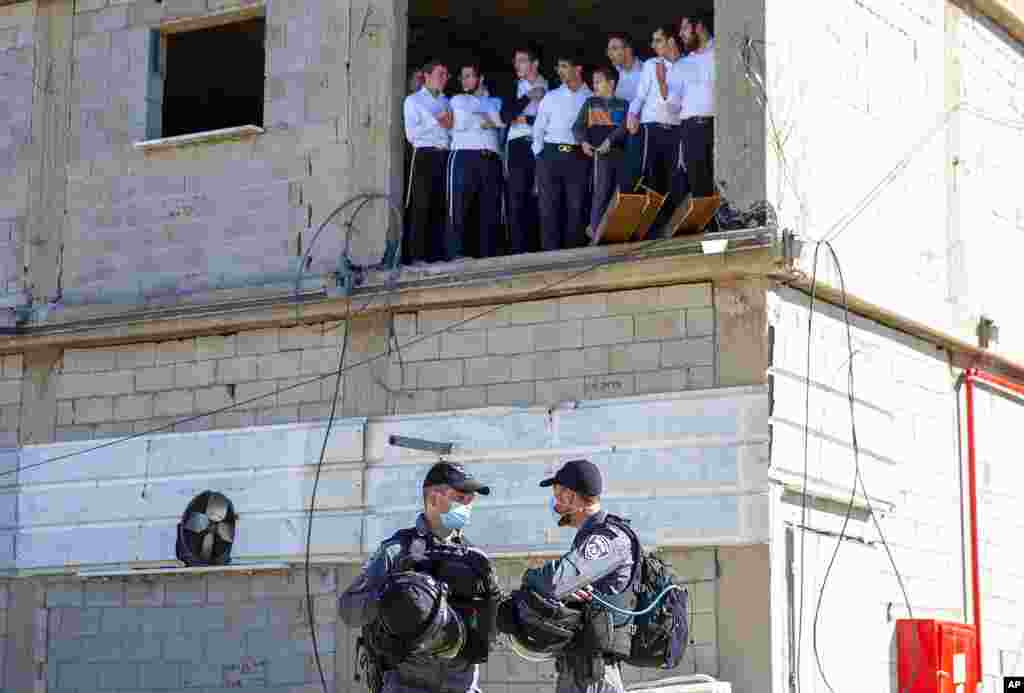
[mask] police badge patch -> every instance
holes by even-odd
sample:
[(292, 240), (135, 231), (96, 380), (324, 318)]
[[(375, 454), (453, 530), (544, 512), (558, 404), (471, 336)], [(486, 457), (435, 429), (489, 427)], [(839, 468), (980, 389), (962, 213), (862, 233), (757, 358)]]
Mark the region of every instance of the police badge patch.
[(586, 560), (599, 560), (609, 555), (611, 548), (611, 544), (607, 537), (600, 535), (593, 535), (585, 544), (583, 553)]

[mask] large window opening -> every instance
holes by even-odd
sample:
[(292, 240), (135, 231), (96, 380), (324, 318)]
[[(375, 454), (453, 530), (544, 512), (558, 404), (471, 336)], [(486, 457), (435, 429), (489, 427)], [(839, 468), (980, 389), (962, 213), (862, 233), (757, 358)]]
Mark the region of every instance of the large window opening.
[[(713, 13), (714, 0), (697, 0), (684, 8), (666, 5), (656, 0), (625, 2), (618, 0), (578, 0), (566, 3), (544, 2), (540, 0), (506, 0), (484, 3), (473, 0), (409, 0), (409, 43), (407, 53), (408, 74), (432, 60), (442, 61), (452, 75), (445, 92), (449, 98), (461, 93), (459, 68), (475, 60), (480, 66), (490, 95), (508, 103), (515, 99), (517, 82), (513, 62), (516, 49), (528, 46), (539, 52), (541, 75), (547, 79), (551, 90), (561, 86), (556, 70), (556, 60), (565, 53), (575, 56), (584, 69), (584, 80), (590, 88), (592, 67), (609, 65), (607, 50), (609, 33), (627, 35), (639, 62), (653, 57), (652, 33), (661, 25), (679, 26), (682, 17), (689, 12)], [(502, 221), (504, 237), (497, 242), (498, 254), (511, 254), (510, 221), (505, 208)], [(412, 147), (406, 142), (406, 192), (416, 191), (409, 173)], [(502, 164), (508, 177), (506, 135), (505, 130), (500, 134)], [(468, 233), (464, 240), (467, 257), (481, 257), (474, 252), (476, 240)], [(587, 226), (592, 199), (588, 190), (583, 224)], [(528, 251), (539, 250), (537, 239), (531, 238)], [(403, 97), (412, 92), (415, 84), (410, 78)], [(471, 215), (464, 227), (472, 229), (477, 218)]]
[(214, 27), (166, 34), (165, 64), (159, 137), (171, 137), (249, 125), (263, 126), (265, 56), (265, 21), (263, 16)]

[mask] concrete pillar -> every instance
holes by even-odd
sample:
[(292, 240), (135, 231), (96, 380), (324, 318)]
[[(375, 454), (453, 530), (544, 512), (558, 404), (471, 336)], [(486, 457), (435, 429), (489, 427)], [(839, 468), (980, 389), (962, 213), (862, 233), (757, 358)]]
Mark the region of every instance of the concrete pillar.
[(28, 285), (37, 303), (56, 298), (60, 287), (60, 269), (66, 213), (67, 169), (71, 139), (70, 109), (74, 14), (72, 0), (39, 0), (34, 31), (36, 62), (31, 131), (36, 157), (34, 167), (29, 173), (28, 225), (22, 265), (27, 267)]
[(24, 373), (22, 383), (22, 395), (19, 444), (24, 445), (54, 442), (57, 416), (56, 391), (63, 349), (52, 347), (40, 350), (26, 352), (24, 356)]
[(769, 364), (766, 301), (767, 282), (759, 279), (746, 279), (731, 281), (716, 282), (714, 288), (715, 324), (718, 375), (717, 384), (722, 387), (766, 383)]
[(41, 584), (27, 580), (14, 580), (9, 585), (9, 607), (7, 612), (9, 636), (6, 640), (6, 652), (3, 658), (5, 669), (2, 679), (5, 683), (5, 690), (33, 693), (46, 693), (46, 623), (45, 592)]

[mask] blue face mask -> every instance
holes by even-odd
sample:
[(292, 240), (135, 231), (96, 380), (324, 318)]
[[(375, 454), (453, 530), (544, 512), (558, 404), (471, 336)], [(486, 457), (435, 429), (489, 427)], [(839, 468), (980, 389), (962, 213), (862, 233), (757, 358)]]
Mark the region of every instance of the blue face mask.
[(450, 501), (450, 509), (446, 512), (441, 514), (440, 519), (443, 526), (447, 529), (453, 531), (459, 530), (469, 523), (471, 512), (471, 506)]

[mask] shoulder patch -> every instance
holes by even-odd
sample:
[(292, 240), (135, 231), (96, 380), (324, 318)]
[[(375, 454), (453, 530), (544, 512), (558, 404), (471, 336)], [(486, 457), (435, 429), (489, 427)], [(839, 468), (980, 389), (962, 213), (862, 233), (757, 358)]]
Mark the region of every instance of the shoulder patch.
[(608, 538), (600, 534), (595, 534), (588, 539), (583, 548), (583, 555), (586, 560), (598, 560), (604, 558), (610, 554), (611, 550), (611, 544)]

